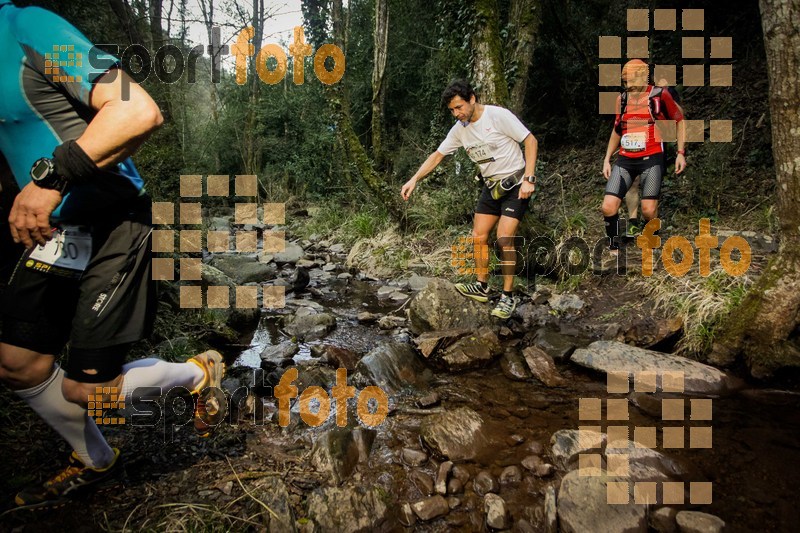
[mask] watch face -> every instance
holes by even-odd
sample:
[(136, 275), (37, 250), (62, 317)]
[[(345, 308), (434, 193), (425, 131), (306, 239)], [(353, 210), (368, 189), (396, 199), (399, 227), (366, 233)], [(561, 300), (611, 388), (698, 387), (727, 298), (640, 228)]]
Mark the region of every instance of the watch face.
[(40, 159), (31, 170), (31, 175), (34, 180), (39, 180), (45, 177), (52, 166), (49, 163), (46, 159)]

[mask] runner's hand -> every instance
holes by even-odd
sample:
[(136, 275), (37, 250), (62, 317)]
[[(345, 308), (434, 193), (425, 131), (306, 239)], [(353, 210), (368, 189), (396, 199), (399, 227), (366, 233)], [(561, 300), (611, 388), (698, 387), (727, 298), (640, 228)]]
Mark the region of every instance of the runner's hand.
[(401, 190), (401, 195), (406, 202), (412, 193), (416, 186), (416, 180), (413, 178), (406, 182), (403, 186)]
[(602, 171), (605, 178), (607, 181), (610, 177), (611, 173), (611, 166), (609, 161), (605, 160), (603, 163), (603, 171)]
[(685, 157), (683, 154), (679, 154), (676, 156), (675, 165), (675, 172), (676, 174), (680, 174), (684, 171), (686, 167), (686, 162)]
[(49, 217), (53, 210), (60, 204), (62, 197), (59, 191), (42, 188), (30, 182), (20, 192), (15, 199), (9, 215), (10, 228), (13, 239), (16, 243), (22, 242), (27, 249), (37, 243), (43, 245), (51, 238), (51, 228)]
[(530, 197), (535, 190), (535, 184), (525, 181), (521, 185), (518, 195), (518, 199), (526, 199)]

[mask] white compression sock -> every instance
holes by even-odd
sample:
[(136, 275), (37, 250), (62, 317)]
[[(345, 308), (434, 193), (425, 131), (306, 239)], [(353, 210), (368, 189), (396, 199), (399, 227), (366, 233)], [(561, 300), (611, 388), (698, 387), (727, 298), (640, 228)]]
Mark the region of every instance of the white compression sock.
[(127, 401), (131, 400), (133, 391), (139, 387), (161, 387), (162, 394), (166, 394), (171, 388), (181, 386), (192, 391), (202, 383), (205, 377), (203, 370), (193, 363), (171, 363), (155, 358), (148, 358), (135, 361), (124, 365), (122, 371), (123, 376), (122, 393)]
[(27, 389), (15, 391), (36, 413), (66, 440), (86, 466), (98, 468), (103, 468), (111, 464), (114, 458), (114, 453), (93, 420), (88, 415), (84, 408), (65, 399), (62, 390), (64, 371), (56, 364), (53, 373), (42, 383), (34, 387)]

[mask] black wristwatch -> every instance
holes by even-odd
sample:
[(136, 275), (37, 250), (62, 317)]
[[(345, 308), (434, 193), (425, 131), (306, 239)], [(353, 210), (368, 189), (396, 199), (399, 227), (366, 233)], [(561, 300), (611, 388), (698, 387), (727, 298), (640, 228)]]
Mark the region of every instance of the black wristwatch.
[(38, 186), (45, 189), (57, 190), (63, 195), (68, 187), (69, 183), (65, 178), (55, 173), (54, 165), (52, 160), (43, 156), (35, 162), (31, 168), (30, 175), (33, 183)]
[(523, 176), (523, 181), (525, 181), (527, 182), (535, 185), (537, 179), (535, 175), (530, 175), (532, 176)]

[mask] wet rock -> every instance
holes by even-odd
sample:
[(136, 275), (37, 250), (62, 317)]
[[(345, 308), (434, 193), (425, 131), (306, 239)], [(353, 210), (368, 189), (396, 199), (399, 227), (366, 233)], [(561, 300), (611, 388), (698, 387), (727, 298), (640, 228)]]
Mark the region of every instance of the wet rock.
[(368, 488), (353, 484), (340, 487), (327, 487), (316, 490), (308, 496), (307, 505), (307, 515), (324, 531), (369, 532), (385, 528), (388, 521), (389, 511), (387, 504), (387, 496), (383, 489), (376, 487)]
[(335, 271), (337, 267), (335, 264), (331, 263), (327, 263), (322, 267), (323, 269), (323, 271), (330, 272)]
[(403, 301), (408, 299), (409, 297), (408, 295), (402, 292), (398, 291), (392, 293), (389, 297), (391, 300), (396, 301)]
[(543, 460), (539, 456), (535, 455), (531, 455), (524, 458), (521, 463), (523, 467), (530, 471), (534, 471), (540, 466), (544, 464)]
[(478, 495), (483, 496), (488, 493), (494, 493), (499, 492), (499, 485), (496, 479), (490, 472), (483, 470), (477, 474), (473, 482), (473, 488)]
[(486, 522), (489, 527), (493, 529), (507, 529), (510, 525), (510, 521), (508, 517), (505, 501), (498, 495), (489, 493), (484, 496), (484, 511), (486, 515)]
[(422, 495), (432, 495), (434, 492), (434, 480), (427, 474), (419, 470), (415, 470), (411, 473), (410, 478)]
[(455, 465), (452, 470), (452, 474), (454, 478), (459, 480), (463, 484), (461, 485), (466, 485), (467, 481), (470, 479), (470, 475), (468, 469), (461, 465)]
[(327, 313), (317, 313), (307, 308), (301, 308), (292, 316), (284, 317), (283, 321), (283, 325), (286, 332), (293, 336), (303, 340), (309, 340), (320, 339), (326, 335), (336, 327), (336, 321), (335, 317)]
[(518, 332), (525, 333), (533, 328), (543, 326), (553, 322), (555, 317), (550, 314), (550, 310), (547, 306), (541, 305), (534, 305), (533, 303), (527, 302), (517, 307), (514, 315), (519, 317), (522, 321), (521, 327)]
[(548, 328), (539, 328), (536, 333), (533, 345), (541, 349), (556, 360), (563, 361), (568, 360), (577, 347), (577, 339), (572, 336), (563, 334)]
[(560, 313), (568, 313), (581, 310), (585, 304), (583, 300), (576, 295), (572, 294), (556, 294), (549, 297), (548, 303), (552, 309)]
[(457, 372), (479, 368), (487, 366), (490, 362), (503, 352), (499, 340), (493, 330), (487, 327), (481, 327), (473, 334), (464, 336), (445, 349), (439, 351), (431, 358), (431, 362), (452, 372)]
[(557, 507), (556, 492), (554, 486), (548, 485), (545, 492), (544, 509), (544, 517), (545, 533), (558, 533), (558, 522)]
[(358, 313), (357, 318), (358, 322), (364, 324), (370, 324), (376, 322), (382, 316), (379, 314), (372, 313), (365, 311)]
[(339, 484), (350, 475), (359, 461), (360, 455), (358, 446), (353, 436), (353, 431), (349, 428), (335, 428), (324, 433), (315, 441), (311, 455), (311, 464), (317, 471), (329, 474), (334, 483)]
[[(538, 533), (539, 530), (533, 527), (533, 525), (527, 520), (523, 518), (517, 521), (514, 525), (513, 531), (520, 533)], [(558, 533), (555, 531), (551, 533)]]
[(378, 325), (380, 329), (385, 330), (390, 330), (395, 328), (404, 326), (406, 321), (403, 317), (393, 316), (387, 316), (389, 315), (383, 317), (378, 320)]
[(201, 280), (211, 286), (225, 286), (232, 287), (236, 285), (236, 282), (229, 276), (219, 269), (211, 265), (202, 262), (201, 267)]
[(492, 325), (492, 319), (485, 306), (461, 295), (450, 282), (440, 279), (434, 279), (412, 299), (408, 310), (411, 331), (418, 335), (427, 331), (444, 330), (456, 328), (465, 328), (476, 331), (479, 327)]
[(210, 229), (215, 230), (229, 230), (231, 223), (231, 219), (228, 217), (211, 217), (209, 220), (209, 225)]
[(301, 245), (294, 242), (285, 242), (284, 249), (283, 251), (272, 254), (275, 262), (281, 264), (289, 263), (292, 264), (296, 264), (304, 255), (304, 251)]
[(348, 280), (352, 278), (353, 277), (352, 274), (351, 274), (347, 272), (343, 272), (337, 275), (337, 279), (344, 280)]
[(420, 435), (423, 442), (438, 455), (453, 461), (463, 461), (473, 459), (489, 442), (484, 421), (478, 413), (467, 407), (458, 408), (427, 416), (420, 425)]
[(639, 410), (648, 415), (655, 418), (661, 418), (662, 414), (662, 410), (661, 399), (651, 394), (639, 392), (632, 392), (628, 398), (629, 402), (638, 408)]
[(412, 509), (417, 516), (419, 518), (424, 521), (428, 521), (448, 514), (449, 510), (449, 506), (447, 501), (442, 495), (437, 495), (411, 504)]
[(648, 519), (649, 527), (659, 533), (675, 533), (678, 531), (677, 527), (676, 516), (678, 511), (675, 509), (667, 507), (663, 507), (649, 513)]
[(274, 278), (277, 273), (277, 267), (273, 264), (259, 263), (255, 257), (243, 255), (226, 255), (216, 255), (212, 260), (211, 265), (217, 268), (234, 281), (237, 285), (241, 285), (252, 282), (263, 282)]
[(424, 364), (408, 344), (388, 343), (377, 347), (364, 356), (356, 366), (356, 372), (369, 382), (381, 388), (388, 394), (394, 394), (409, 386), (423, 385), (427, 379), (423, 374), (426, 369)]
[(274, 261), (274, 255), (270, 253), (262, 252), (257, 255), (257, 258), (258, 262), (265, 263), (269, 263)]
[(443, 495), (447, 494), (447, 483), (450, 472), (453, 466), (452, 461), (443, 461), (439, 466), (436, 478), (435, 489), (437, 493)]
[(447, 348), (461, 338), (471, 333), (471, 330), (463, 328), (426, 332), (413, 339), (415, 344), (424, 357), (428, 358), (432, 356), (437, 350)]
[(396, 291), (396, 287), (388, 286), (382, 286), (377, 290), (376, 295), (378, 299), (387, 299)]
[(266, 531), (273, 532), (295, 532), (295, 519), (290, 502), (288, 490), (283, 480), (275, 476), (269, 476), (255, 481), (250, 489), (254, 497), (268, 507), (272, 512), (261, 508), (261, 519)]
[(627, 456), (629, 467), (628, 477), (636, 481), (665, 481), (672, 477), (682, 477), (688, 472), (680, 463), (656, 450), (649, 448), (641, 447), (631, 440), (616, 440), (608, 443), (604, 453), (607, 459), (616, 454)]
[(408, 465), (413, 466), (419, 466), (423, 464), (427, 461), (428, 457), (426, 453), (421, 451), (408, 448), (404, 448), (401, 453), (401, 457), (403, 462)]
[(354, 371), (359, 359), (359, 355), (352, 351), (347, 349), (331, 345), (324, 345), (321, 356), (321, 361), (335, 368), (345, 368), (350, 372)]
[(371, 450), (378, 432), (373, 429), (362, 427), (357, 427), (353, 429), (353, 438), (359, 453), (358, 463), (364, 463), (368, 461)]
[(533, 473), (538, 477), (545, 478), (550, 476), (555, 472), (555, 468), (552, 464), (546, 463), (542, 463), (544, 464), (539, 465), (534, 469)]
[(440, 403), (441, 399), (438, 393), (433, 391), (419, 398), (416, 403), (418, 407), (423, 408), (428, 408), (436, 406)]
[(408, 288), (413, 291), (420, 291), (426, 288), (432, 279), (433, 278), (424, 277), (414, 274), (408, 280)]
[(541, 455), (544, 451), (544, 446), (539, 441), (533, 440), (528, 443), (527, 448), (528, 451), (535, 455)]
[(511, 446), (516, 446), (523, 443), (525, 439), (522, 435), (516, 434), (511, 434), (506, 440), (507, 444)]
[(291, 358), (300, 351), (298, 343), (290, 340), (286, 340), (277, 345), (267, 345), (260, 354), (261, 360), (278, 362), (284, 359)]
[(522, 479), (522, 473), (519, 467), (515, 466), (509, 466), (504, 468), (499, 477), (499, 481), (501, 485), (518, 484)]
[(565, 380), (561, 377), (556, 368), (552, 358), (546, 353), (537, 347), (531, 346), (523, 350), (523, 355), (528, 366), (534, 377), (549, 387), (565, 386)]
[(647, 529), (646, 511), (645, 506), (632, 503), (609, 505), (607, 494), (607, 480), (599, 469), (583, 469), (569, 472), (562, 480), (557, 499), (557, 513), (560, 530), (565, 533), (582, 533), (586, 531), (611, 531), (625, 533), (646, 533)]
[(410, 503), (406, 502), (401, 506), (399, 519), (402, 525), (409, 527), (414, 526), (417, 520)]
[(456, 497), (452, 496), (448, 498), (447, 499), (448, 505), (451, 510), (456, 508), (460, 506), (461, 504), (461, 500)]
[(451, 478), (448, 482), (447, 487), (447, 494), (458, 494), (463, 492), (463, 484), (460, 480), (455, 478)]
[(316, 265), (315, 261), (308, 259), (300, 259), (295, 262), (297, 263), (296, 264), (297, 268), (309, 269), (314, 267)]
[(720, 533), (725, 527), (725, 522), (716, 516), (705, 513), (693, 511), (679, 511), (676, 516), (676, 520), (681, 533)]
[[(631, 373), (648, 371), (657, 373), (657, 381), (660, 385), (666, 371), (669, 376), (683, 376), (684, 392), (691, 394), (719, 394), (729, 389), (734, 383), (727, 374), (713, 367), (679, 356), (651, 351), (612, 341), (596, 341), (584, 349), (577, 349), (570, 360), (576, 364), (606, 373), (614, 371)], [(681, 383), (679, 378), (669, 381)]]
[(530, 378), (531, 374), (521, 354), (516, 349), (506, 349), (500, 361), (501, 369), (506, 377), (515, 381), (524, 381)]
[(647, 348), (663, 343), (677, 340), (682, 330), (683, 323), (681, 317), (665, 318), (646, 317), (638, 320), (624, 333), (624, 339), (626, 343)]
[(345, 251), (345, 245), (340, 243), (336, 244), (333, 244), (329, 249), (331, 253), (335, 253), (337, 254), (344, 253)]
[(560, 430), (553, 434), (550, 441), (551, 449), (550, 455), (559, 467), (563, 469), (567, 469), (570, 462), (576, 458), (581, 453), (600, 448), (606, 441), (606, 436), (605, 434), (587, 430), (576, 430), (569, 429), (565, 430)]

